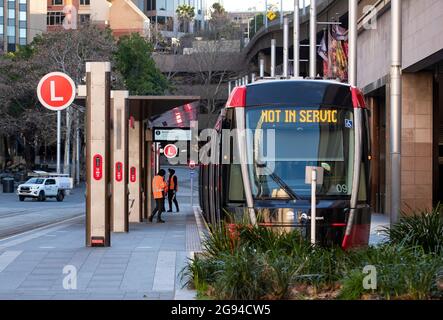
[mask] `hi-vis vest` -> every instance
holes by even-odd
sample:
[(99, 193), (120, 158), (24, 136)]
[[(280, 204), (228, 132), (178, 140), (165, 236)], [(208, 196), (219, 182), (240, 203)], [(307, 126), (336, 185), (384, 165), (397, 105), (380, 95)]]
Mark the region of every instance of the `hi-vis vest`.
[(166, 189), (167, 185), (162, 176), (156, 175), (158, 176), (155, 176), (152, 182), (152, 188), (154, 199), (159, 199), (164, 197), (164, 192)]
[(175, 190), (175, 188), (176, 187), (177, 189), (176, 190), (178, 191), (178, 180), (177, 181), (177, 187), (175, 185), (174, 180), (175, 175), (171, 175), (173, 176), (170, 176), (169, 181), (169, 190)]

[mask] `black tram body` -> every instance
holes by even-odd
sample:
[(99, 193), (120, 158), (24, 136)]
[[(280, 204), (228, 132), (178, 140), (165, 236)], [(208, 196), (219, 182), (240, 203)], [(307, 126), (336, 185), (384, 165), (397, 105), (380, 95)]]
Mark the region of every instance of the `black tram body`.
[(273, 80), (261, 81), (234, 89), (216, 124), (217, 138), (210, 156), (212, 161), (200, 164), (199, 184), (201, 209), (207, 222), (214, 225), (231, 216), (255, 219), (258, 225), (288, 230), (299, 228), (306, 237), (310, 238), (311, 186), (305, 182), (306, 167), (313, 166), (321, 169), (323, 173), (323, 184), (316, 187), (316, 240), (323, 245), (339, 245), (345, 248), (368, 245), (371, 217), (371, 209), (369, 205), (370, 149), (368, 121), (368, 114), (361, 92), (356, 88), (338, 82), (317, 80)]

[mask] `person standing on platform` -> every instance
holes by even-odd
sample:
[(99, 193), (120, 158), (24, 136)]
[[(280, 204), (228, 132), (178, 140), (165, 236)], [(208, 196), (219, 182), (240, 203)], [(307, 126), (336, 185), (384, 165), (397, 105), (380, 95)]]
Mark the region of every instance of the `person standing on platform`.
[(165, 223), (165, 221), (161, 219), (161, 214), (165, 211), (164, 206), (165, 208), (165, 195), (167, 191), (167, 185), (164, 179), (166, 174), (165, 170), (161, 169), (158, 173), (153, 179), (152, 184), (153, 196), (156, 202), (156, 206), (148, 220), (152, 222), (155, 215), (158, 213), (157, 220), (158, 223)]
[(168, 169), (169, 174), (168, 183), (168, 198), (169, 208), (168, 212), (172, 212), (172, 203), (173, 201), (176, 208), (176, 212), (179, 212), (179, 207), (178, 202), (176, 198), (176, 194), (178, 190), (178, 180), (174, 170), (170, 168), (171, 169)]

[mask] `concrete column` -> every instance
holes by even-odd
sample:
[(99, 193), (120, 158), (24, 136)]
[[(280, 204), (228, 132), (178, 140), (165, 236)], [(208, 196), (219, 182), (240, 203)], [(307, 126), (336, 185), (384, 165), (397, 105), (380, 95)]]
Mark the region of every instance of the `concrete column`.
[(128, 232), (128, 156), (128, 110), (127, 99), (129, 95), (128, 91), (111, 91), (111, 119), (112, 123), (111, 130), (111, 173), (112, 188), (111, 211), (111, 228), (113, 232)]
[(152, 150), (153, 142), (153, 136), (152, 131), (153, 130), (149, 129), (146, 132), (146, 157), (147, 161), (146, 170), (146, 186), (145, 190), (146, 206), (146, 213), (149, 217), (153, 209), (152, 208), (152, 191), (151, 184), (153, 177), (153, 154)]
[(129, 222), (142, 222), (142, 183), (141, 179), (142, 165), (142, 158), (141, 154), (142, 146), (142, 128), (141, 105), (139, 102), (130, 104), (129, 109), (130, 124), (128, 130), (129, 162), (129, 182), (128, 186), (129, 192)]
[(86, 246), (110, 246), (110, 199), (111, 195), (110, 180), (110, 123), (110, 78), (111, 66), (109, 62), (86, 62), (87, 86), (87, 98), (86, 103), (87, 107), (86, 124), (87, 164), (86, 216)]
[(317, 46), (316, 48), (317, 42), (317, 15), (316, 0), (311, 0), (310, 9), (310, 23), (309, 27), (310, 31), (310, 45), (309, 49), (310, 53), (309, 62), (309, 72), (310, 78), (314, 79), (317, 75), (316, 65), (317, 63)]

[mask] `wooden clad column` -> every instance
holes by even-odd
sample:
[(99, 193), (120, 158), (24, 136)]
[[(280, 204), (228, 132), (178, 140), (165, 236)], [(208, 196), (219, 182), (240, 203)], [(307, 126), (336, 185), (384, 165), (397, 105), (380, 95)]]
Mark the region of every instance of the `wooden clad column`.
[(153, 129), (147, 129), (146, 132), (146, 181), (147, 181), (145, 189), (146, 204), (145, 208), (147, 217), (151, 216), (152, 208), (152, 191), (151, 182), (153, 178), (153, 153), (152, 149), (153, 143)]
[(111, 210), (111, 230), (114, 232), (128, 232), (129, 217), (128, 210), (128, 201), (129, 197), (128, 184), (128, 176), (129, 172), (128, 167), (128, 106), (127, 101), (129, 95), (129, 91), (111, 91), (111, 172), (112, 189)]
[(110, 246), (110, 172), (110, 110), (110, 78), (111, 66), (109, 62), (86, 62), (87, 86), (87, 97), (86, 101), (87, 109), (86, 121), (87, 169), (86, 212), (86, 246)]
[(129, 222), (142, 222), (142, 187), (143, 187), (141, 178), (142, 176), (142, 154), (143, 124), (141, 112), (141, 106), (140, 102), (130, 101), (129, 110), (129, 119), (130, 117), (128, 135), (129, 139), (128, 143), (129, 149), (129, 186), (128, 184), (129, 192)]

